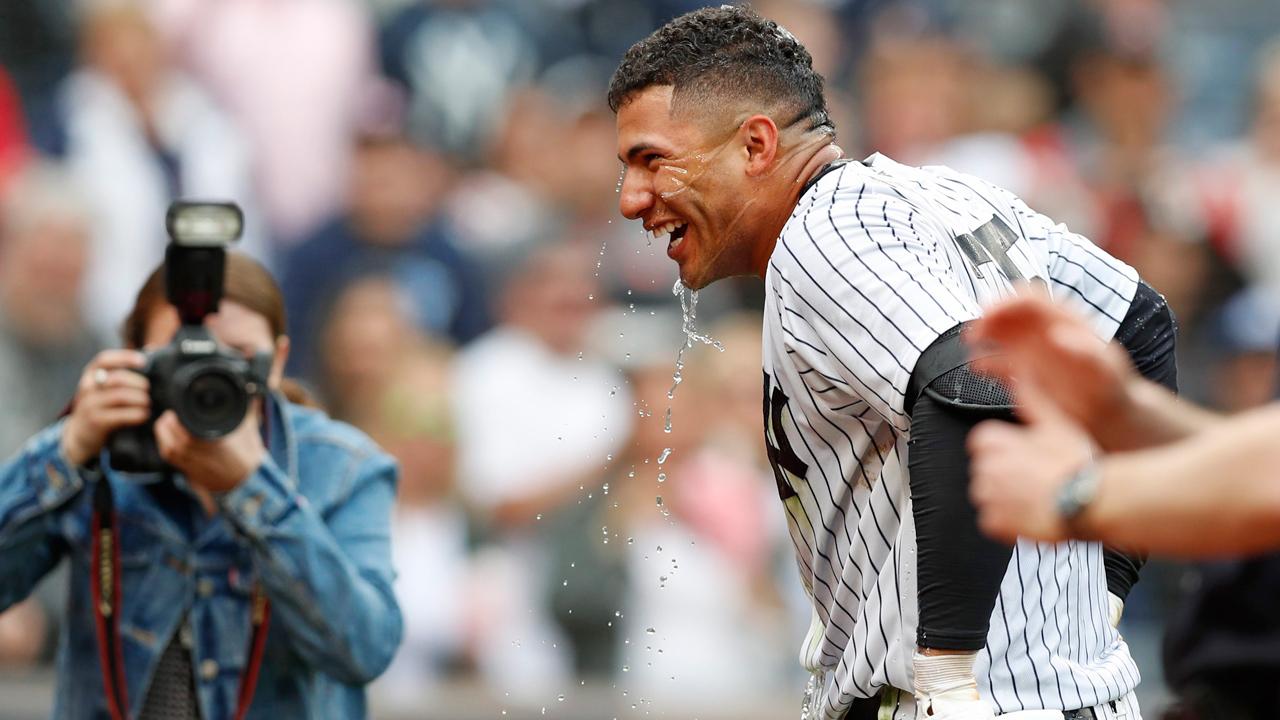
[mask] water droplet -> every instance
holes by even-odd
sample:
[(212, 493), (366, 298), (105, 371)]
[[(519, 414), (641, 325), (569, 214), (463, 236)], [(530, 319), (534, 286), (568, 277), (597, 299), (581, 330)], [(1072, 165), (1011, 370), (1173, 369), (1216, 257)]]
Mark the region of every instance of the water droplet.
[(604, 483), (602, 487), (602, 492), (604, 495), (608, 495), (609, 491), (609, 485), (608, 483)]
[(646, 628), (645, 632), (650, 635), (654, 635), (656, 632), (655, 628), (651, 627), (647, 628)]
[(560, 702), (564, 702), (565, 698), (565, 694), (562, 694), (558, 695), (557, 700)]
[(594, 294), (588, 294), (587, 299), (593, 301), (595, 298)]
[(617, 386), (613, 386), (609, 392), (609, 396), (612, 397), (616, 396), (618, 391), (618, 387)]
[[(629, 669), (629, 665), (623, 665), (622, 670), (622, 672), (629, 672), (630, 668)], [(624, 697), (626, 693), (624, 691)]]
[(657, 459), (657, 463), (661, 465), (666, 461), (672, 452), (672, 448), (666, 447), (660, 454)]
[(663, 472), (659, 472), (657, 477), (657, 481), (660, 483), (666, 482), (665, 481), (667, 477), (665, 473)]
[(543, 515), (540, 513), (538, 513), (535, 517), (536, 520), (540, 520), (539, 521), (543, 519)]

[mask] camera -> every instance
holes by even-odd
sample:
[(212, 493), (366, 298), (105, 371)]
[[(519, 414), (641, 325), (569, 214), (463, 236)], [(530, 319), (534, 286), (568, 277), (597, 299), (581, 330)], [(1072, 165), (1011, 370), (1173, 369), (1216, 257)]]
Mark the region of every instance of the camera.
[(109, 466), (125, 472), (156, 472), (167, 468), (156, 447), (153, 431), (154, 422), (166, 409), (172, 409), (186, 429), (195, 437), (210, 440), (225, 436), (241, 424), (254, 399), (264, 393), (272, 359), (269, 352), (250, 358), (222, 346), (202, 324), (206, 316), (217, 311), (223, 292), (227, 248), (242, 234), (243, 214), (234, 203), (177, 201), (168, 208), (165, 225), (171, 241), (166, 249), (163, 273), (167, 300), (177, 309), (181, 325), (170, 345), (146, 353), (146, 364), (140, 371), (150, 382), (151, 418), (146, 424), (117, 430), (108, 440)]

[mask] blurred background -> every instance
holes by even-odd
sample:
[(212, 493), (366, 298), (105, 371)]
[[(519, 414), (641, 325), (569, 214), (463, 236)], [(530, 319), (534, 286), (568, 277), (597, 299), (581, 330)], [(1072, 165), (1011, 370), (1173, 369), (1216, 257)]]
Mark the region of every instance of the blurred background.
[[(613, 117), (603, 102), (609, 76), (625, 48), (671, 17), (701, 4), (676, 0), (7, 0), (0, 7), (0, 451), (7, 456), (66, 404), (83, 363), (98, 349), (118, 344), (118, 327), (141, 281), (162, 258), (164, 207), (175, 197), (232, 198), (246, 209), (249, 227), (241, 247), (272, 267), (286, 292), (294, 350), (290, 371), (318, 392), (333, 414), (368, 431), (404, 466), (394, 534), (406, 639), (393, 666), (371, 691), (377, 718), (793, 718), (804, 679), (794, 658), (808, 617), (761, 442), (758, 285), (726, 282), (701, 294), (696, 323), (726, 348), (692, 347), (675, 387), (676, 354), (685, 343), (672, 263), (617, 213)], [(1133, 265), (1170, 300), (1181, 321), (1181, 379), (1189, 397), (1225, 410), (1240, 410), (1274, 398), (1280, 307), (1280, 4), (1258, 0), (791, 0), (762, 0), (754, 5), (802, 39), (825, 78), (842, 145), (855, 158), (877, 151), (911, 164), (947, 164), (999, 183)], [(56, 574), (27, 602), (0, 615), (0, 718), (46, 717), (52, 693), (49, 670), (66, 581)], [(1184, 568), (1153, 562), (1130, 600), (1123, 628), (1141, 662), (1148, 717), (1167, 701), (1159, 663), (1161, 629), (1186, 582)]]

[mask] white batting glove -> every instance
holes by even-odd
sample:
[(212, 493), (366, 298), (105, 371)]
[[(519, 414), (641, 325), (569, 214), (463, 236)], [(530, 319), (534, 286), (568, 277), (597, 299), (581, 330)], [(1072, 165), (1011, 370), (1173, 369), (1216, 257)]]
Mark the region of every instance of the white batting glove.
[(973, 671), (973, 665), (977, 652), (971, 653), (926, 656), (917, 652), (913, 656), (917, 720), (994, 720), (994, 715), (989, 705), (979, 697)]
[(1124, 601), (1114, 594), (1108, 592), (1108, 600), (1109, 622), (1113, 628), (1118, 628), (1124, 608)]

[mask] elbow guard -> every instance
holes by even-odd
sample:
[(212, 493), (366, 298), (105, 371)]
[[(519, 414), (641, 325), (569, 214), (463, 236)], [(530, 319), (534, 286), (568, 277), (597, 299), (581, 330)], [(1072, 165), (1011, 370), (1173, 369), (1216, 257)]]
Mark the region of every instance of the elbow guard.
[(939, 336), (918, 358), (907, 387), (906, 398), (907, 413), (911, 415), (921, 395), (927, 394), (942, 406), (955, 411), (985, 417), (1008, 419), (1013, 416), (1014, 401), (1008, 388), (997, 379), (974, 372), (970, 363), (979, 356), (963, 340), (963, 329), (966, 324), (960, 323)]

